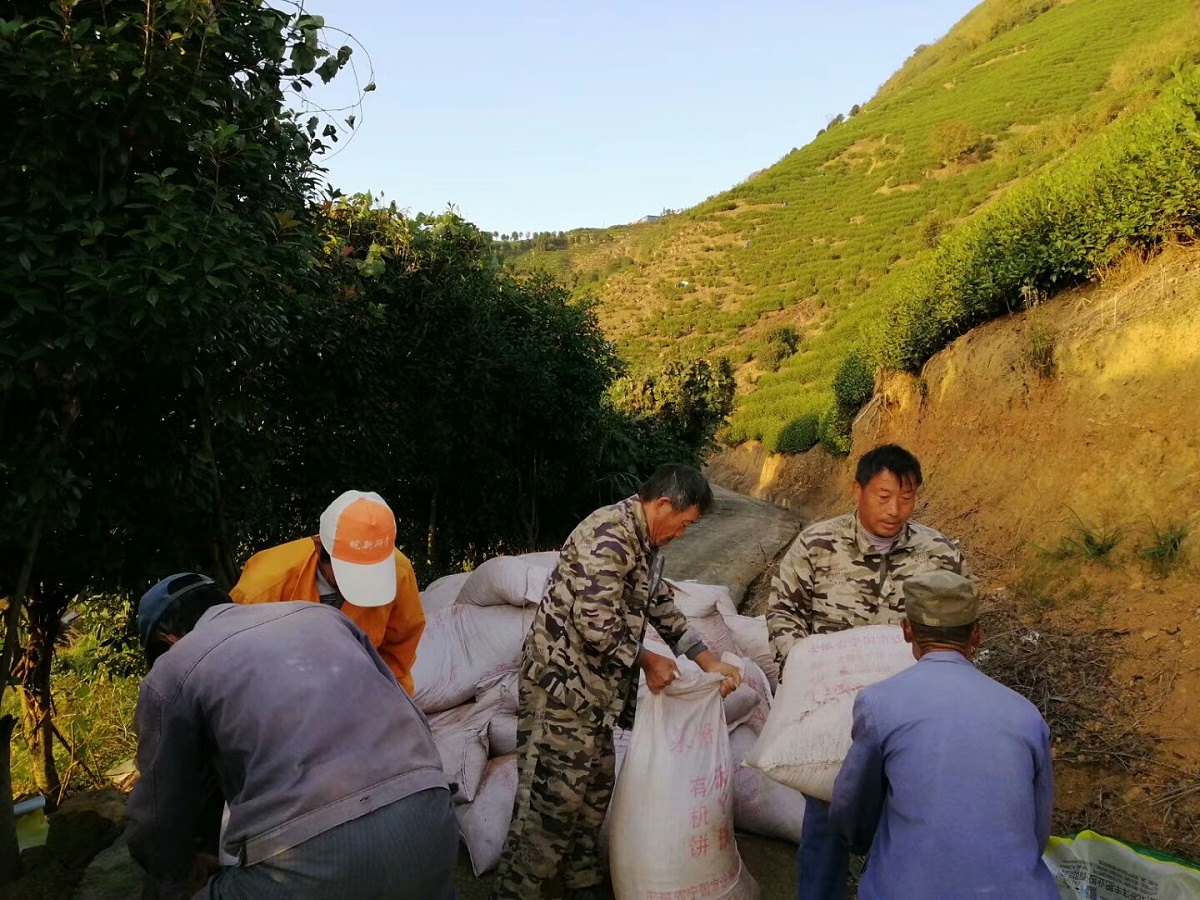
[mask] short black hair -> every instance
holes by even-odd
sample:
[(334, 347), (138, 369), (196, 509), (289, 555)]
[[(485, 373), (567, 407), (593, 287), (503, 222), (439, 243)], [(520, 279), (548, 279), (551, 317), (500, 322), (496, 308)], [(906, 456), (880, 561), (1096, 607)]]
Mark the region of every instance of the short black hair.
[(920, 624), (909, 620), (909, 624), (915, 639), (920, 643), (934, 642), (966, 646), (969, 642), (973, 630), (979, 622), (973, 622), (965, 625), (948, 627), (942, 627)]
[(695, 506), (699, 507), (701, 513), (707, 512), (713, 501), (713, 493), (707, 479), (699, 470), (687, 465), (669, 464), (660, 466), (640, 487), (638, 493), (639, 499), (647, 503), (665, 497), (669, 499), (673, 510), (680, 512)]
[(205, 612), (214, 606), (233, 602), (229, 594), (214, 584), (202, 584), (188, 590), (164, 611), (149, 637), (145, 651), (148, 665), (152, 666), (158, 657), (170, 649), (170, 644), (163, 640), (163, 636), (170, 635), (181, 637), (191, 632)]
[(889, 471), (903, 484), (918, 487), (923, 483), (923, 477), (920, 462), (913, 454), (897, 444), (883, 444), (862, 455), (858, 463), (855, 476), (856, 483), (864, 487), (874, 478), (884, 471)]

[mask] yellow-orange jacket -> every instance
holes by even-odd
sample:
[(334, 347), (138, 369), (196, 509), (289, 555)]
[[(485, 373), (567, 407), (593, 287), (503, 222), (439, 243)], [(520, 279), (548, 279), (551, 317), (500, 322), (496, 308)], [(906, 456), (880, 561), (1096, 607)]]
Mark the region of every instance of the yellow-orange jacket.
[[(415, 574), (410, 562), (399, 550), (395, 550), (397, 577), (397, 591), (393, 601), (380, 607), (360, 607), (346, 601), (340, 610), (363, 630), (409, 696), (414, 692), (412, 673), (418, 643), (425, 625)], [(316, 581), (319, 556), (316, 538), (304, 538), (259, 552), (250, 558), (231, 594), (235, 602), (242, 604), (298, 600), (320, 602)]]

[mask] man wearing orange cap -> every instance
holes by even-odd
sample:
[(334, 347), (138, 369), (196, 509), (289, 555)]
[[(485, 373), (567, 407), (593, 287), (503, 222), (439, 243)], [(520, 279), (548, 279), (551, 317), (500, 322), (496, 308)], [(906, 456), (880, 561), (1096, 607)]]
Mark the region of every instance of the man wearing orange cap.
[(261, 551), (250, 558), (230, 596), (240, 604), (301, 600), (320, 602), (339, 609), (363, 630), (409, 696), (414, 690), (411, 672), (425, 621), (412, 564), (395, 546), (396, 532), (395, 517), (385, 501), (375, 492), (345, 491), (321, 514), (319, 534)]

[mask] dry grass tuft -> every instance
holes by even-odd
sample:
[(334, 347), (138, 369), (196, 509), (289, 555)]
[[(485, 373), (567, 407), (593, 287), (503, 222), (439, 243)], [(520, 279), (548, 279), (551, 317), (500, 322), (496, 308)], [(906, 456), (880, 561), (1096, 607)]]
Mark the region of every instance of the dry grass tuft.
[[(1148, 696), (1133, 699), (1110, 675), (1125, 632), (1108, 629), (1074, 632), (1058, 627), (1033, 628), (1022, 618), (1013, 599), (1005, 592), (992, 596), (982, 619), (985, 639), (976, 661), (980, 670), (1028, 698), (1045, 717), (1055, 742), (1055, 758), (1127, 771), (1153, 758), (1154, 741), (1140, 729), (1143, 719), (1162, 701), (1152, 702)], [(1154, 696), (1169, 694), (1170, 684), (1157, 684)]]
[(1200, 859), (1200, 774), (1165, 761), (1145, 723), (1161, 708), (1174, 688), (1177, 671), (1168, 665), (1134, 678), (1132, 685), (1123, 685), (1111, 677), (1115, 666), (1122, 660), (1127, 632), (1103, 628), (1081, 631), (1032, 624), (1021, 613), (1013, 597), (1003, 590), (985, 599), (983, 646), (975, 660), (980, 670), (1034, 702), (1050, 727), (1060, 791), (1073, 789), (1073, 796), (1058, 796), (1054, 834), (1069, 834), (1088, 828), (1189, 859)]

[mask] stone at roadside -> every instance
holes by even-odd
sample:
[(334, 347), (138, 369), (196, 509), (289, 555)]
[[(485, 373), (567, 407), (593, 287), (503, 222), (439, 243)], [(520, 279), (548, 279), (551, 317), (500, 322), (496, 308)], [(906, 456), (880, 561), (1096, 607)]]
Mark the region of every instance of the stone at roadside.
[(50, 817), (50, 827), (46, 845), (48, 852), (71, 868), (83, 866), (100, 851), (109, 846), (124, 829), (126, 797), (114, 788), (69, 797)]
[[(27, 849), (22, 855), (24, 874), (13, 887), (11, 896), (29, 900), (61, 900), (75, 896), (74, 889), (94, 857), (110, 845), (123, 832), (125, 798), (119, 791), (109, 789), (102, 791), (85, 793), (68, 798), (49, 818), (49, 831), (44, 845)], [(141, 894), (140, 887), (134, 891), (108, 894), (113, 900), (136, 900)]]
[(123, 833), (112, 845), (95, 857), (87, 869), (74, 896), (74, 900), (126, 900), (143, 897), (143, 872), (130, 856)]

